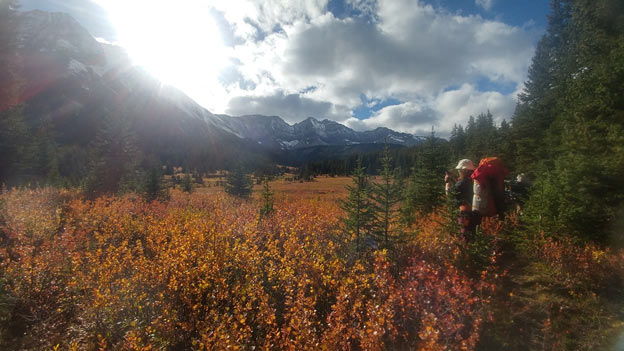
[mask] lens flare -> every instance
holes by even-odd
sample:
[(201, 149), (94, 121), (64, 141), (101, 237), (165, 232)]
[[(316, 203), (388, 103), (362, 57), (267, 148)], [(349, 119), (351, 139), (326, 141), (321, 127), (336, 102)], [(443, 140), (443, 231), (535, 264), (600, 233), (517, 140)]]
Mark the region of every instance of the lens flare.
[(192, 97), (199, 100), (218, 88), (218, 74), (227, 64), (227, 53), (222, 41), (219, 29), (213, 18), (211, 5), (206, 2), (198, 0), (165, 1), (159, 0), (155, 1), (139, 0), (130, 1), (102, 0), (98, 3), (107, 10), (118, 33), (118, 41), (127, 51), (134, 63), (143, 67), (164, 83), (172, 85), (182, 90)]

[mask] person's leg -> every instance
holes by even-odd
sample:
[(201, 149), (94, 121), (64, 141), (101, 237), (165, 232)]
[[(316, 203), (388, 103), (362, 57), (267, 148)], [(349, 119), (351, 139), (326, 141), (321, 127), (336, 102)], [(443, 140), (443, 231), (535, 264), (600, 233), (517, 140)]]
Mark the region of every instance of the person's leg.
[(471, 241), (473, 236), (474, 230), (472, 224), (472, 218), (471, 211), (460, 207), (459, 217), (458, 218), (458, 222), (460, 226), (460, 232), (465, 242), (467, 243)]

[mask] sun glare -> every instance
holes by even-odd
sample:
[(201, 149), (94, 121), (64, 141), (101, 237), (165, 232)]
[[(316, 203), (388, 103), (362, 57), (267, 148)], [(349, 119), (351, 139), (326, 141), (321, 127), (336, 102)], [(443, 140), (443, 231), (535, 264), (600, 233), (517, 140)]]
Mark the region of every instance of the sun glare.
[(119, 42), (128, 52), (135, 63), (140, 65), (163, 82), (177, 87), (196, 98), (207, 93), (217, 82), (218, 73), (227, 64), (227, 57), (218, 28), (210, 12), (211, 8), (205, 1), (197, 0), (164, 1), (160, 0), (153, 1), (143, 0), (121, 1), (102, 0), (98, 2), (108, 11), (119, 36)]

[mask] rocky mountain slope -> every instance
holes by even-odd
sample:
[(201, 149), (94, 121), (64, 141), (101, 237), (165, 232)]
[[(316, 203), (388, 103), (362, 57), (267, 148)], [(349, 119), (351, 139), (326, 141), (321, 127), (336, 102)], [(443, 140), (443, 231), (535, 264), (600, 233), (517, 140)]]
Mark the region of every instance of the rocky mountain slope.
[(233, 117), (225, 115), (217, 115), (221, 120), (222, 126), (226, 126), (227, 129), (241, 138), (248, 139), (270, 149), (290, 150), (325, 145), (348, 145), (378, 143), (385, 143), (409, 146), (418, 144), (422, 139), (409, 134), (401, 133), (385, 128), (380, 128), (370, 131), (358, 132), (339, 123), (326, 119), (320, 121), (312, 117), (308, 118), (301, 122), (290, 125), (278, 116), (251, 115), (238, 117)]
[(334, 121), (310, 118), (290, 126), (281, 117), (255, 115), (236, 117), (212, 114), (174, 87), (164, 85), (131, 62), (125, 51), (119, 47), (98, 42), (68, 14), (32, 11), (19, 13), (19, 46), (24, 84), (22, 99), (25, 103), (27, 120), (33, 125), (51, 125), (59, 143), (85, 146), (95, 139), (102, 122), (108, 119), (122, 121), (136, 134), (139, 147), (144, 151), (155, 153), (162, 159), (173, 163), (188, 162), (189, 157), (195, 162), (211, 162), (220, 167), (229, 159), (243, 155), (256, 159), (264, 151), (292, 150), (316, 146), (341, 146), (374, 143), (387, 143), (408, 146), (417, 144), (421, 139), (382, 127), (372, 131), (358, 132)]

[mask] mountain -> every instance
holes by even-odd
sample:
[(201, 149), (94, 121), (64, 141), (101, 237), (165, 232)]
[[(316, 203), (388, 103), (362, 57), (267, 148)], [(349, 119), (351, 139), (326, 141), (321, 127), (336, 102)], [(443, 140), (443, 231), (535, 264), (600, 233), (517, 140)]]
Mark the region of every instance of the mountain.
[(225, 115), (217, 115), (228, 130), (242, 138), (248, 139), (271, 150), (279, 149), (287, 150), (307, 148), (312, 146), (371, 144), (396, 144), (406, 146), (414, 146), (423, 140), (410, 134), (397, 132), (386, 128), (380, 128), (370, 131), (358, 132), (339, 123), (326, 119), (320, 121), (312, 117), (298, 123), (290, 125), (278, 116), (251, 115), (238, 117), (232, 117)]
[[(18, 14), (19, 27), (18, 38), (24, 85), (22, 100), (25, 104), (25, 117), (32, 129), (49, 128), (54, 136), (55, 142), (67, 149), (85, 149), (97, 138), (99, 131), (109, 123), (123, 123), (131, 130), (138, 148), (145, 154), (155, 155), (164, 162), (174, 165), (201, 165), (218, 168), (227, 166), (232, 159), (240, 158), (261, 161), (265, 157), (251, 147), (249, 141), (242, 139), (222, 128), (220, 120), (175, 88), (162, 84), (139, 67), (134, 65), (124, 50), (119, 47), (98, 42), (68, 14), (31, 11)], [(74, 151), (61, 155), (61, 162), (83, 162), (86, 156), (78, 157)]]
[[(264, 162), (271, 155), (279, 154), (272, 159), (281, 160), (279, 152), (319, 146), (338, 147), (349, 145), (378, 144), (386, 143), (407, 146), (415, 145), (421, 141), (418, 137), (384, 128), (378, 128), (372, 131), (358, 132), (334, 121), (311, 118), (291, 125), (278, 116), (253, 115), (237, 117), (213, 114), (199, 105), (179, 90), (163, 84), (132, 62), (125, 51), (120, 47), (98, 42), (68, 14), (37, 11), (18, 13), (18, 39), (24, 85), (22, 100), (25, 104), (25, 118), (33, 129), (50, 128), (57, 144), (70, 148), (85, 149), (95, 140), (102, 127), (111, 121), (126, 124), (136, 138), (136, 144), (143, 153), (156, 155), (165, 163), (172, 165), (192, 165), (213, 168), (226, 167), (236, 158), (245, 161)], [(76, 154), (71, 153), (60, 156), (75, 162)]]

